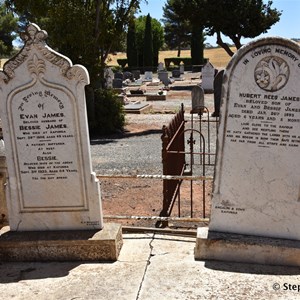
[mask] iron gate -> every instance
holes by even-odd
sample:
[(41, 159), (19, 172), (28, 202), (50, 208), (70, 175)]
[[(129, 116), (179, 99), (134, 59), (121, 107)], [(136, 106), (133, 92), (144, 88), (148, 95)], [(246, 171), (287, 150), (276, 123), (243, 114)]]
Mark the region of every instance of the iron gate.
[(199, 197), (202, 203), (202, 217), (206, 219), (207, 211), (207, 192), (206, 177), (208, 168), (214, 166), (215, 162), (216, 151), (215, 147), (219, 121), (218, 117), (211, 117), (207, 107), (201, 107), (195, 114), (192, 110), (186, 120), (183, 105), (180, 110), (171, 121), (168, 126), (163, 126), (162, 143), (162, 153), (163, 175), (176, 175), (183, 176), (182, 179), (174, 180), (163, 179), (163, 207), (160, 216), (170, 216), (174, 206), (177, 202), (178, 213), (178, 217), (181, 217), (181, 189), (183, 180), (188, 179), (190, 185), (189, 214), (192, 219), (194, 216), (194, 184), (193, 175), (201, 176), (201, 197)]

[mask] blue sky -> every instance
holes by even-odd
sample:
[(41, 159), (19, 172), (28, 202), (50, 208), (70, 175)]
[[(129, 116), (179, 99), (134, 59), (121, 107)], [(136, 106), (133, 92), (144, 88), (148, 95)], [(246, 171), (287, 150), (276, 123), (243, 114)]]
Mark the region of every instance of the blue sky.
[[(264, 34), (258, 37), (277, 36), (288, 38), (300, 38), (300, 0), (273, 0), (272, 8), (275, 8), (282, 12), (282, 14), (279, 22), (272, 26), (268, 33)], [(141, 15), (146, 15), (150, 12), (151, 17), (161, 20), (163, 13), (163, 6), (165, 5), (165, 1), (159, 0), (148, 0), (148, 4), (142, 3), (141, 6)], [(215, 37), (207, 37), (205, 41), (215, 46)], [(245, 43), (250, 41), (249, 38), (241, 41)]]

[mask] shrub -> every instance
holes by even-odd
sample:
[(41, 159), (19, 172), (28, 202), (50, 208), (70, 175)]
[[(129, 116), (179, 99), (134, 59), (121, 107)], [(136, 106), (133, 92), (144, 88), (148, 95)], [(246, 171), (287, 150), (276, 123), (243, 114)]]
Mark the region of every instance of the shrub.
[(169, 68), (171, 63), (172, 63), (176, 66), (179, 66), (182, 62), (185, 66), (189, 66), (193, 64), (192, 63), (191, 57), (169, 57), (171, 58), (166, 58), (164, 59), (166, 67)]
[(105, 134), (112, 133), (118, 130), (122, 130), (125, 123), (125, 115), (122, 101), (119, 99), (117, 94), (113, 90), (103, 89), (94, 90), (93, 96), (94, 98), (94, 116), (89, 119), (89, 125), (90, 133), (94, 135), (99, 134)]
[(123, 68), (125, 68), (126, 64), (127, 66), (128, 60), (127, 58), (123, 58), (121, 59), (117, 59), (118, 64)]

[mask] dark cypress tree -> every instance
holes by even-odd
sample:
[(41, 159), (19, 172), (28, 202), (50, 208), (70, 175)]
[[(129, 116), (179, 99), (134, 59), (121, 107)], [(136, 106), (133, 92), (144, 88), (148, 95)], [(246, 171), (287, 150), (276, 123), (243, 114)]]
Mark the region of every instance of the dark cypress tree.
[(152, 30), (151, 19), (150, 14), (148, 14), (146, 20), (145, 30), (144, 37), (144, 69), (147, 70), (152, 70), (153, 62), (153, 43)]
[(129, 68), (133, 68), (138, 66), (138, 57), (136, 41), (136, 38), (135, 23), (133, 19), (129, 24), (128, 28), (127, 37), (127, 56), (128, 64)]
[(193, 27), (191, 39), (191, 54), (192, 64), (194, 65), (198, 65), (203, 64), (204, 60), (203, 58), (204, 54), (204, 40), (203, 29), (200, 27), (197, 26)]

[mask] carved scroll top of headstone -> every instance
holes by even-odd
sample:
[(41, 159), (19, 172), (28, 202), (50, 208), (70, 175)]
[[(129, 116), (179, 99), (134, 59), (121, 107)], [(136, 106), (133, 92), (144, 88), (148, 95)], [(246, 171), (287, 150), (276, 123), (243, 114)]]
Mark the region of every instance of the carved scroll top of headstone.
[[(3, 81), (7, 83), (15, 77), (15, 70), (22, 64), (27, 60), (30, 59), (30, 54), (32, 54), (34, 49), (38, 55), (39, 54), (46, 60), (60, 68), (61, 74), (69, 79), (75, 79), (89, 85), (89, 78), (88, 74), (84, 68), (76, 66), (72, 66), (71, 61), (66, 57), (58, 53), (51, 49), (47, 46), (46, 41), (48, 35), (46, 31), (40, 29), (38, 25), (32, 23), (27, 27), (25, 32), (21, 33), (21, 37), (24, 42), (24, 46), (18, 54), (11, 60), (4, 64), (3, 71), (0, 76)], [(34, 62), (30, 61), (29, 63), (31, 67), (34, 64), (38, 63), (38, 59), (34, 57)], [(40, 64), (37, 70), (38, 74), (44, 71), (43, 67), (39, 70)]]

